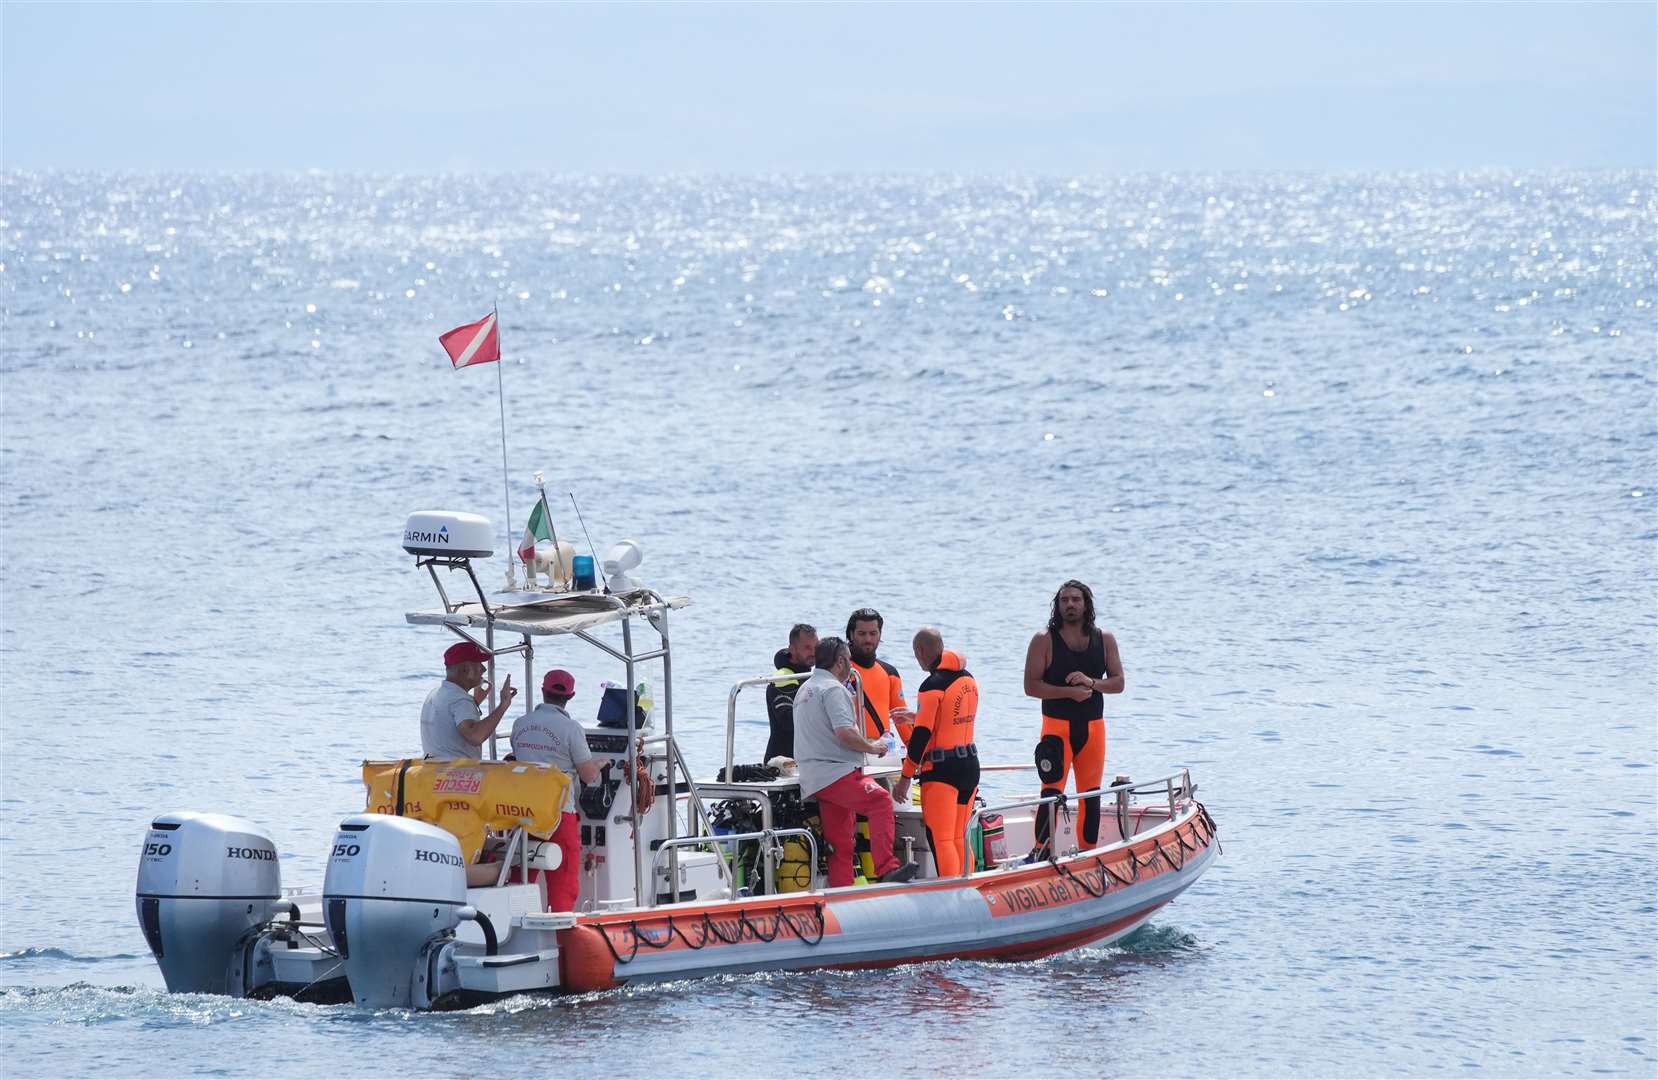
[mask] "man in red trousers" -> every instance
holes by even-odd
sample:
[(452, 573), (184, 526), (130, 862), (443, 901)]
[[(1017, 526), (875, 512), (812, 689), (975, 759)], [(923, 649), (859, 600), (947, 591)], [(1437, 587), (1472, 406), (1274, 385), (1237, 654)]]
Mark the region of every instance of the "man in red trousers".
[(895, 818), (891, 794), (862, 772), (863, 754), (884, 755), (888, 748), (885, 741), (865, 738), (853, 713), (852, 695), (845, 685), (851, 670), (850, 650), (843, 638), (829, 637), (818, 643), (812, 675), (797, 692), (794, 703), (795, 757), (799, 767), (802, 798), (817, 797), (826, 841), (830, 844), (828, 883), (831, 888), (853, 884), (852, 865), (856, 816), (866, 817), (870, 823), (871, 848), (880, 882), (912, 881), (918, 871), (915, 862), (901, 863), (893, 853)]

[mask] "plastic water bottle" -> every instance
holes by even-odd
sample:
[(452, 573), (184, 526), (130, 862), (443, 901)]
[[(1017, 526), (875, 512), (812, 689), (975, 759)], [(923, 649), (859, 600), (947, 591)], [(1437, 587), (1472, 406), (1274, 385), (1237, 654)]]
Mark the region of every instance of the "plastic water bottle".
[(900, 753), (902, 744), (896, 731), (890, 728), (884, 733), (883, 738), (888, 756), (895, 756)]

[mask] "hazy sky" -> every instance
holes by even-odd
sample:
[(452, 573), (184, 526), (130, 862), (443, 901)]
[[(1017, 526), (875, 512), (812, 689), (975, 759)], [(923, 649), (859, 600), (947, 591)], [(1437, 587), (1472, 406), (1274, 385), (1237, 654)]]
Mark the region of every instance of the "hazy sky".
[(1060, 173), (1165, 169), (1278, 169), (1658, 166), (1658, 3), (1015, 4), (77, 4), (61, 2), (0, 6), (3, 47), (3, 162), (6, 168), (433, 171), (460, 169), (604, 172), (939, 171)]

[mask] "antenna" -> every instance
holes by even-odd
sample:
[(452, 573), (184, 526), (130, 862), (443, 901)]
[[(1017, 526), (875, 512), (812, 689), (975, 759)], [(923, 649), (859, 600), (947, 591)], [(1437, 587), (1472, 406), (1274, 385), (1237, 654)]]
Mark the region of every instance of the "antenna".
[[(503, 466), (503, 485), (506, 507), (505, 536), (506, 558), (506, 591), (517, 591), (512, 542), (513, 525), (510, 510), (510, 484), (508, 478), (506, 427), (504, 413), (504, 390), (501, 370), (504, 364), (500, 356), (499, 339), (498, 304), (491, 308), (497, 334), (496, 367), (498, 379), (498, 405), (500, 413)], [(526, 567), (527, 578), (530, 573)]]
[(593, 559), (595, 579), (602, 582), (604, 592), (609, 595), (608, 581), (603, 580), (603, 576), (596, 550), (586, 529), (584, 520), (581, 514), (573, 492), (568, 492), (586, 540), (589, 544)]

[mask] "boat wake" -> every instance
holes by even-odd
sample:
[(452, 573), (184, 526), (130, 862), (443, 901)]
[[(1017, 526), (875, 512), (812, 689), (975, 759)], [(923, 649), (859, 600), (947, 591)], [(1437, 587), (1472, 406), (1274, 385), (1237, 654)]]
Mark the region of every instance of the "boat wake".
[(151, 1027), (202, 1027), (261, 1018), (287, 1022), (290, 1017), (315, 1021), (364, 1022), (386, 1017), (405, 1018), (416, 1014), (406, 1009), (380, 1010), (360, 1009), (350, 1005), (318, 1005), (281, 997), (264, 1000), (233, 998), (222, 995), (169, 992), (165, 989), (131, 985), (103, 985), (79, 981), (60, 986), (0, 986), (0, 1024), (33, 1022), (60, 1025), (94, 1025), (138, 1022)]
[(1099, 951), (1103, 954), (1129, 954), (1139, 956), (1183, 953), (1196, 950), (1199, 946), (1197, 937), (1177, 927), (1147, 923), (1111, 946)]
[(0, 966), (29, 964), (40, 962), (52, 962), (82, 964), (94, 964), (118, 961), (129, 961), (143, 958), (143, 954), (125, 953), (98, 955), (83, 955), (52, 947), (30, 947), (12, 951), (0, 951)]
[[(497, 1035), (503, 1020), (512, 1029), (545, 1033), (548, 1021), (565, 1015), (586, 1025), (608, 1008), (677, 1015), (691, 991), (700, 1002), (712, 996), (766, 1011), (787, 1028), (796, 1003), (810, 1004), (802, 1016), (863, 1008), (875, 979), (894, 1004), (915, 999), (918, 1017), (944, 1002), (954, 1007), (987, 1006), (1009, 989), (1004, 977), (1023, 970), (1095, 975), (1112, 966), (1164, 962), (1199, 950), (1197, 938), (1176, 926), (1150, 924), (1114, 945), (1087, 947), (1037, 961), (1004, 963), (970, 960), (942, 960), (910, 965), (896, 971), (826, 970), (805, 973), (782, 971), (719, 975), (708, 978), (646, 983), (566, 996), (515, 995), (430, 1018), (427, 1022), (469, 1025), (486, 1020)], [(0, 1026), (141, 1024), (146, 1028), (205, 1028), (234, 1022), (399, 1024), (418, 1014), (413, 1010), (305, 1003), (282, 997), (262, 1001), (208, 994), (170, 993), (159, 988), (74, 981), (60, 986), (0, 986)], [(0, 966), (51, 963), (92, 964), (140, 959), (133, 954), (91, 956), (38, 946), (0, 954)]]

